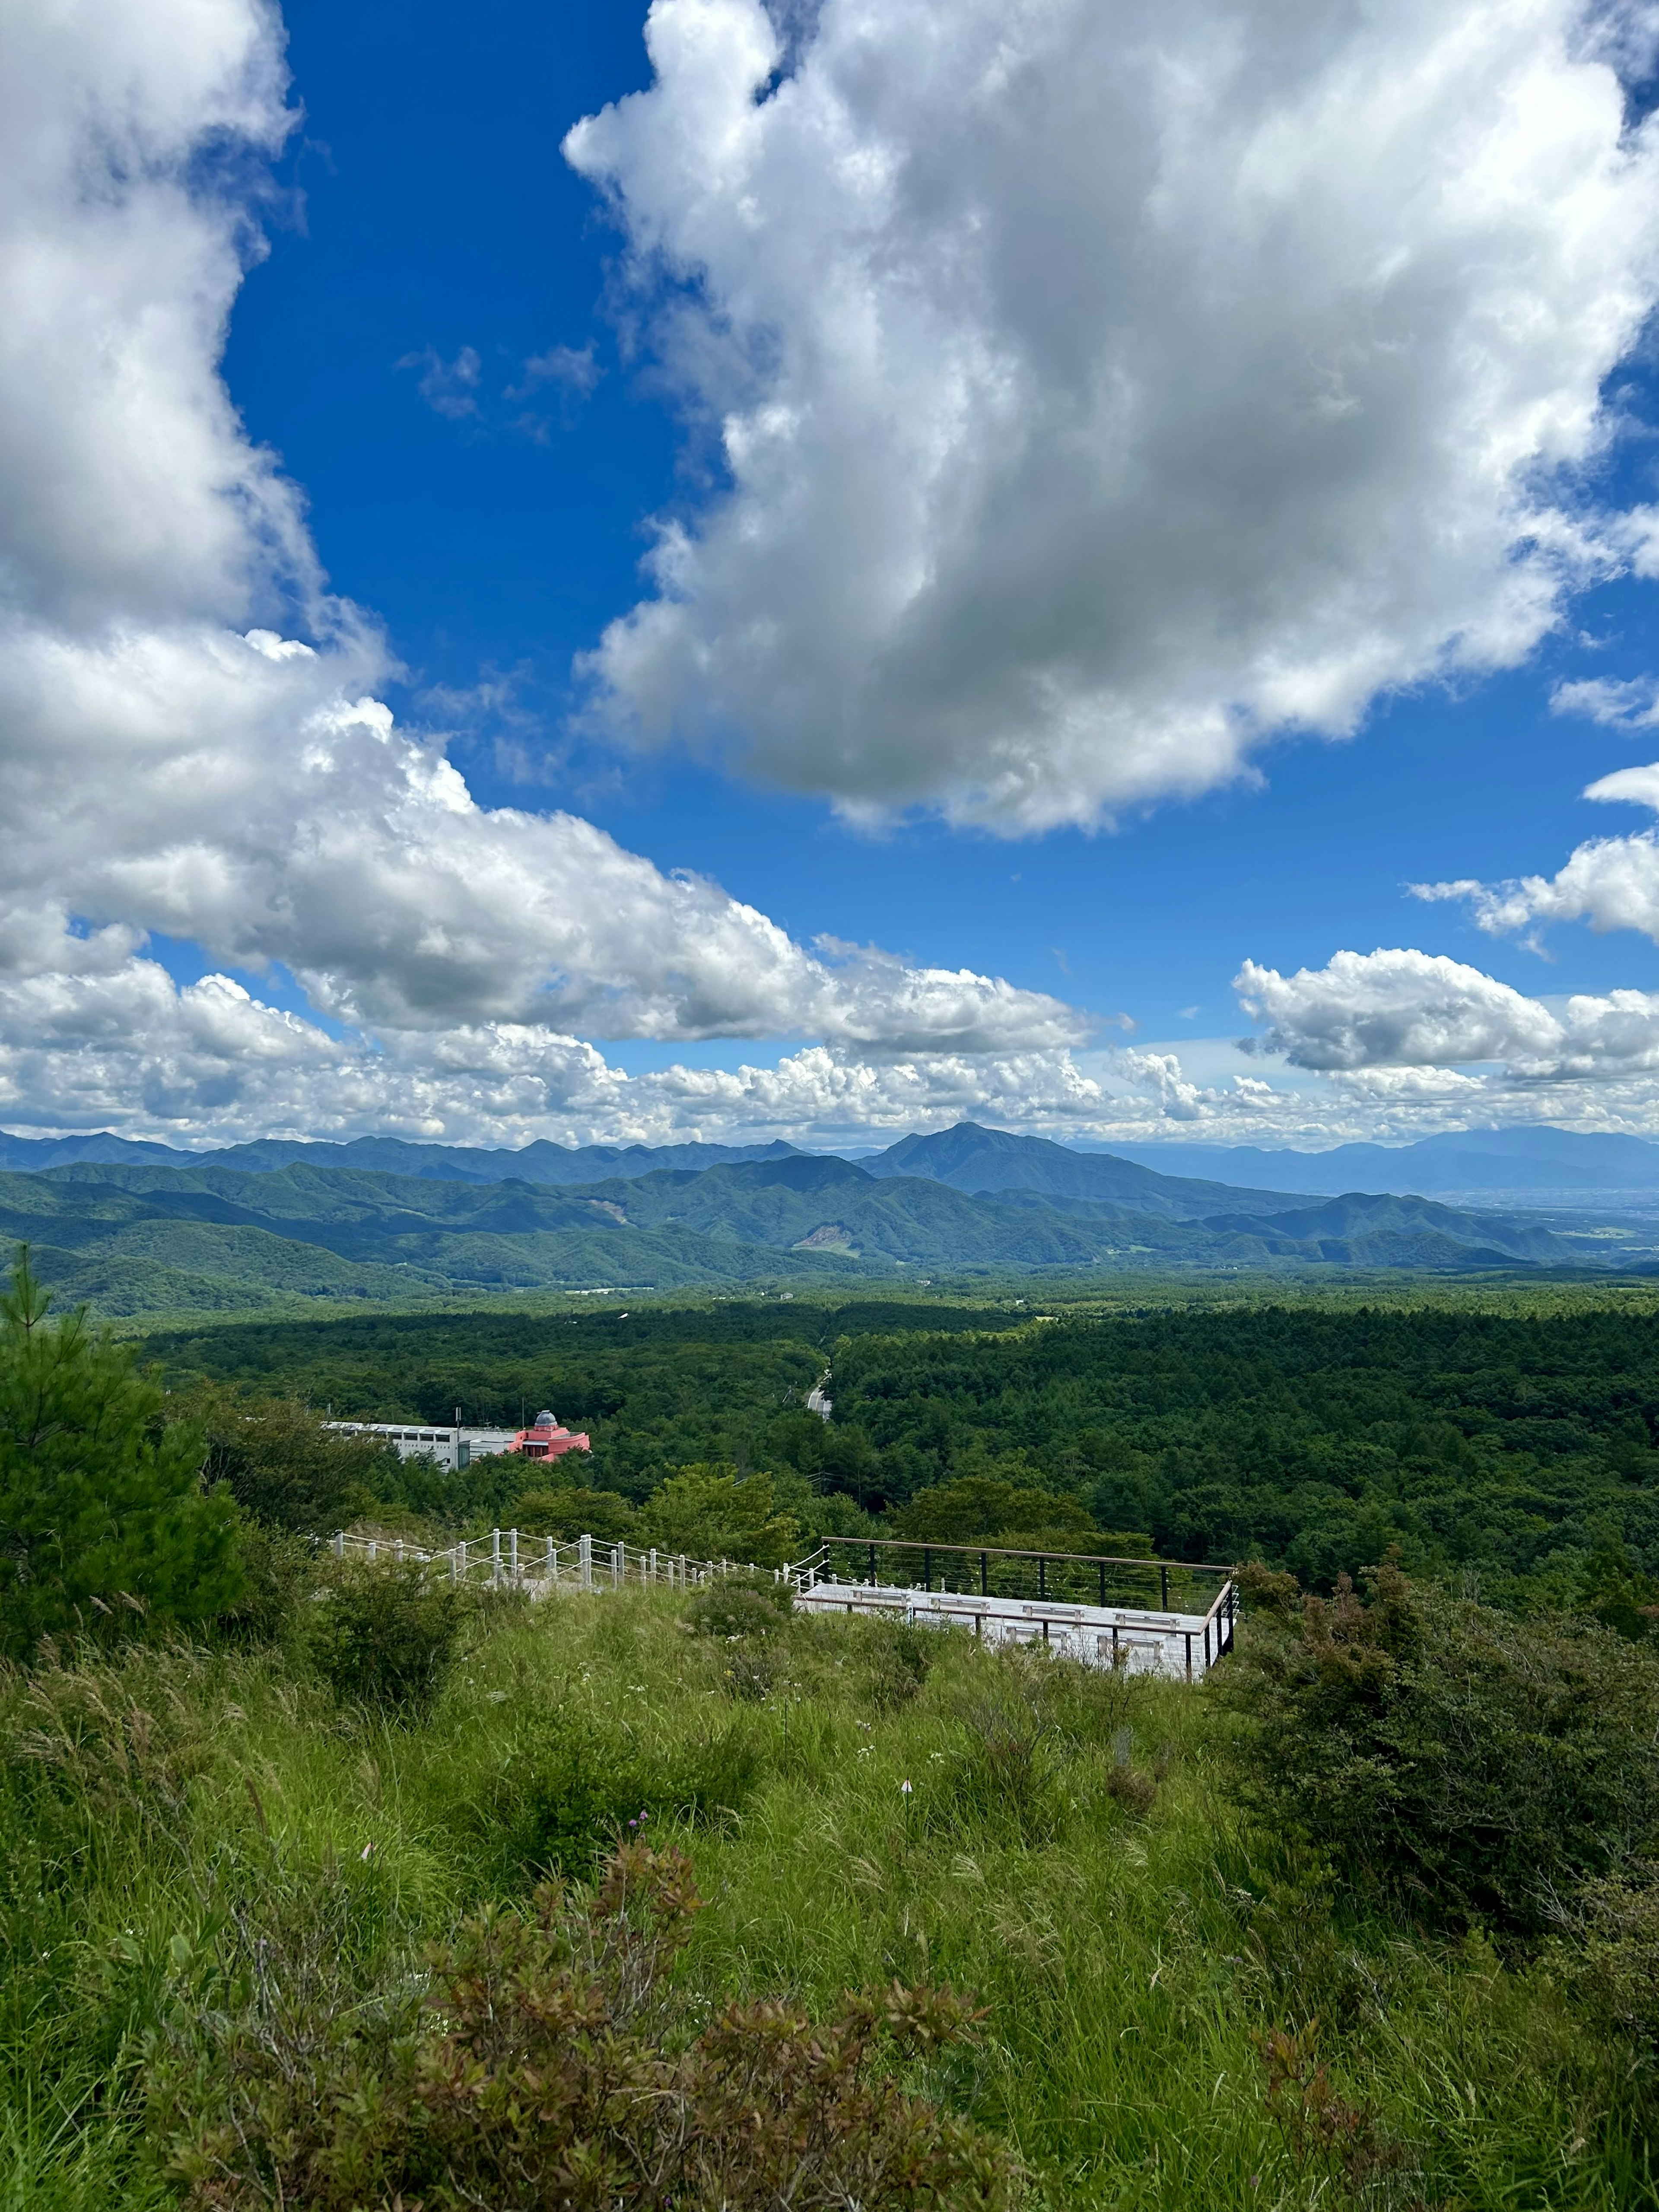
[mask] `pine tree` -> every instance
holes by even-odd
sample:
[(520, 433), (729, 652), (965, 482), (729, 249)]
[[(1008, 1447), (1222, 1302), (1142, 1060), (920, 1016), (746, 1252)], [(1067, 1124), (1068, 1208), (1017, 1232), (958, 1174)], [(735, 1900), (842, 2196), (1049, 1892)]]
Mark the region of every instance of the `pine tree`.
[(49, 1317), (51, 1300), (30, 1270), (26, 1246), (19, 1250), (9, 1290), (0, 1297), (0, 1654), (26, 1656), (41, 1636), (74, 1629), (199, 1621), (222, 1610), (240, 1592), (235, 1507), (228, 1494), (203, 1488), (204, 1437), (199, 1427), (167, 1421), (162, 1389), (106, 1330), (94, 1329), (83, 1308), (63, 1318)]

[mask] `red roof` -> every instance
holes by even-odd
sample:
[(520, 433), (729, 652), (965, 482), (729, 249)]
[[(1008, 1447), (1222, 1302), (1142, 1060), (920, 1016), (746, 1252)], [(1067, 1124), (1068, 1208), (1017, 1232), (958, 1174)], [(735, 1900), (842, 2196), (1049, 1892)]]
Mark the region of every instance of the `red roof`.
[(571, 1449), (591, 1451), (591, 1440), (587, 1433), (574, 1432), (556, 1423), (551, 1413), (543, 1413), (532, 1426), (517, 1431), (507, 1449), (533, 1459), (552, 1462)]

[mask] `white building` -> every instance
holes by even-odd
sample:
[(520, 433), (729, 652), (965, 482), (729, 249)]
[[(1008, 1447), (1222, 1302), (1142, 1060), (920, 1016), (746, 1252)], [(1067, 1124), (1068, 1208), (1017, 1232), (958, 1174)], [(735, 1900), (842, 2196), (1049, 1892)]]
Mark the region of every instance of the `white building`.
[(512, 1447), (519, 1432), (515, 1430), (398, 1422), (331, 1421), (325, 1426), (343, 1433), (378, 1435), (394, 1446), (401, 1459), (430, 1456), (439, 1467), (451, 1472), (468, 1467), (471, 1460), (505, 1452)]

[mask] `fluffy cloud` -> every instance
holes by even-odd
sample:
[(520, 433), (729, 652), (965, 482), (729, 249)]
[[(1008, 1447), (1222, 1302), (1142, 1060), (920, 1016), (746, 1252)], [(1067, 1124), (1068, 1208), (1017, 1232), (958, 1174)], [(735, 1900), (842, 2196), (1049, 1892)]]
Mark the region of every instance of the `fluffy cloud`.
[(1628, 129), (1618, 70), (1646, 67), (1650, 11), (1614, 0), (1587, 18), (1579, 0), (1409, 0), (1367, 9), (1342, 0), (827, 0), (802, 15), (750, 0), (654, 0), (647, 31), (656, 82), (575, 128), (567, 154), (611, 198), (647, 317), (726, 487), (696, 514), (663, 519), (647, 599), (607, 631), (591, 667), (611, 726), (736, 749), (760, 773), (868, 812), (920, 801), (999, 827), (1036, 829), (1221, 781), (1271, 732), (1349, 733), (1378, 690), (1447, 672), (1515, 665), (1556, 620), (1565, 592), (1620, 565), (1652, 565), (1653, 518), (1596, 516), (1575, 483), (1610, 434), (1600, 391), (1659, 293), (1659, 124)]
[(1551, 696), (1552, 708), (1560, 714), (1582, 715), (1604, 726), (1633, 730), (1659, 726), (1659, 687), (1650, 677), (1627, 680), (1593, 678), (1560, 684)]
[[(1650, 1132), (1659, 1109), (1659, 1006), (1636, 993), (1542, 1010), (1473, 970), (1415, 954), (1348, 957), (1319, 975), (1285, 978), (1255, 969), (1245, 979), (1279, 1017), (1269, 1043), (1321, 1073), (1270, 1081), (1236, 1069), (1195, 1080), (1174, 1049), (890, 1054), (876, 1059), (846, 1046), (811, 1045), (771, 1065), (668, 1068), (630, 1078), (590, 1043), (540, 1025), (481, 1021), (434, 1032), (388, 1032), (371, 1043), (263, 1004), (234, 980), (214, 974), (180, 989), (156, 963), (91, 941), (82, 969), (0, 975), (0, 1125), (21, 1129), (110, 1128), (189, 1145), (270, 1133), (347, 1138), (366, 1130), (456, 1142), (741, 1140), (775, 1135), (812, 1146), (867, 1143), (965, 1118), (1108, 1144), (1176, 1139), (1317, 1146), (1358, 1136), (1407, 1139), (1442, 1128), (1528, 1119)], [(1498, 1073), (1360, 1060), (1363, 1051), (1488, 1050), (1505, 1043), (1513, 1066)], [(1434, 1004), (1428, 1023), (1410, 1022), (1412, 979)], [(1471, 1011), (1456, 1028), (1459, 993)]]
[(190, 1141), (270, 1133), (336, 1136), (374, 1129), (414, 1137), (501, 1143), (720, 1138), (759, 1133), (822, 1139), (946, 1123), (966, 1115), (1085, 1128), (1113, 1111), (1100, 1082), (1081, 1073), (1065, 1050), (866, 1055), (846, 1045), (812, 1045), (773, 1066), (704, 1070), (680, 1066), (630, 1079), (590, 1044), (539, 1025), (480, 1021), (432, 1033), (386, 1032), (371, 1044), (263, 1004), (234, 980), (216, 974), (180, 989), (155, 961), (129, 957), (72, 974), (55, 971), (0, 978), (0, 1119), (14, 1127), (112, 1127)]
[[(1632, 1076), (1659, 1072), (1659, 994), (1623, 989), (1603, 995), (1574, 994), (1551, 1004), (1530, 998), (1464, 963), (1407, 948), (1363, 954), (1341, 951), (1324, 968), (1289, 975), (1247, 961), (1234, 985), (1248, 1013), (1267, 1024), (1255, 1048), (1285, 1056), (1293, 1066), (1322, 1072), (1437, 1071), (1476, 1063), (1504, 1062), (1514, 1079), (1557, 1081)], [(1401, 1096), (1399, 1085), (1366, 1085), (1373, 1098)], [(1429, 1095), (1445, 1096), (1443, 1085)]]
[[(1583, 921), (1598, 932), (1633, 928), (1659, 943), (1659, 831), (1650, 829), (1632, 835), (1591, 840), (1578, 846), (1554, 877), (1528, 876), (1489, 884), (1470, 878), (1410, 886), (1415, 896), (1427, 902), (1468, 902), (1477, 925), (1492, 935), (1532, 929), (1557, 921)], [(1659, 811), (1659, 766), (1658, 763), (1618, 770), (1587, 786), (1583, 795), (1594, 801), (1636, 805)]]
[[(579, 817), (480, 808), (438, 743), (398, 728), (373, 693), (389, 671), (374, 624), (326, 592), (296, 491), (243, 430), (218, 373), (228, 317), (256, 238), (246, 202), (217, 181), (279, 145), (289, 127), (278, 22), (262, 0), (65, 0), (51, 9), (0, 0), (10, 61), (0, 130), (0, 754), (9, 833), (0, 854), (0, 970), (25, 989), (7, 1002), (15, 1099), (33, 1098), (35, 1047), (64, 1074), (63, 1024), (86, 1019), (87, 1083), (119, 1065), (165, 1120), (169, 1098), (231, 1097), (237, 1053), (258, 1073), (274, 1121), (350, 1099), (361, 1121), (404, 1120), (441, 1095), (462, 1111), (475, 1075), (483, 1113), (545, 1111), (574, 1084), (586, 1108), (606, 1097), (605, 1065), (568, 1032), (674, 1039), (802, 1035), (873, 1060), (915, 1053), (1062, 1054), (1087, 1025), (1061, 1002), (967, 970), (917, 969), (869, 947), (799, 945), (764, 915), (696, 875), (667, 876)], [(141, 949), (154, 931), (195, 939), (227, 964), (290, 969), (319, 1010), (376, 1037), (366, 1057), (218, 982), (179, 998)], [(428, 361), (427, 398), (455, 413), (477, 382), (475, 356)], [(143, 1049), (99, 1060), (107, 1024), (135, 1023)]]

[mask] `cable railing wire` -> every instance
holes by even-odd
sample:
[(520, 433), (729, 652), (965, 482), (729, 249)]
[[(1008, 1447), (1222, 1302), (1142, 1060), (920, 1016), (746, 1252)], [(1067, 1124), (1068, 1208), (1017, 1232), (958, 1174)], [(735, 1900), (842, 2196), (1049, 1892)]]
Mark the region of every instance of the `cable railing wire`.
[(790, 1571), (804, 1587), (817, 1580), (852, 1580), (871, 1586), (884, 1586), (1128, 1609), (1205, 1613), (1215, 1592), (1232, 1578), (1232, 1568), (1144, 1557), (1012, 1548), (906, 1539), (830, 1537)]
[[(805, 1558), (788, 1566), (769, 1569), (582, 1536), (567, 1541), (495, 1528), (488, 1536), (431, 1550), (399, 1539), (337, 1533), (327, 1547), (336, 1558), (424, 1566), (458, 1584), (496, 1589), (618, 1590), (629, 1586), (692, 1590), (735, 1576), (765, 1576), (819, 1606), (828, 1592), (847, 1592), (848, 1613), (866, 1609), (860, 1600), (920, 1598), (910, 1616), (943, 1626), (950, 1622), (933, 1601), (953, 1595), (1010, 1616), (1014, 1609), (1035, 1620), (1045, 1644), (1053, 1627), (1069, 1641), (1095, 1635), (1101, 1660), (1109, 1647), (1115, 1664), (1122, 1634), (1134, 1635), (1137, 1624), (1178, 1659), (1175, 1670), (1195, 1680), (1232, 1647), (1238, 1612), (1238, 1586), (1233, 1569), (1136, 1556), (1051, 1552), (896, 1539), (827, 1537)], [(1099, 1616), (1113, 1607), (1118, 1618), (1103, 1632)], [(1024, 1625), (1002, 1621), (1005, 1633), (1025, 1633)]]
[(496, 1528), (485, 1538), (460, 1540), (447, 1548), (430, 1550), (401, 1540), (337, 1534), (328, 1546), (334, 1557), (424, 1565), (447, 1574), (452, 1583), (505, 1588), (560, 1584), (587, 1589), (620, 1589), (628, 1585), (694, 1589), (736, 1574), (770, 1573), (781, 1581), (789, 1570), (760, 1570), (726, 1560), (707, 1561), (655, 1547), (643, 1548), (623, 1542), (605, 1544), (586, 1534), (566, 1541)]

